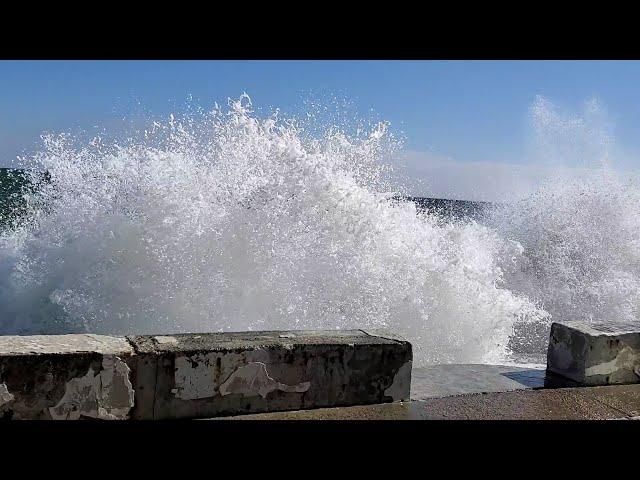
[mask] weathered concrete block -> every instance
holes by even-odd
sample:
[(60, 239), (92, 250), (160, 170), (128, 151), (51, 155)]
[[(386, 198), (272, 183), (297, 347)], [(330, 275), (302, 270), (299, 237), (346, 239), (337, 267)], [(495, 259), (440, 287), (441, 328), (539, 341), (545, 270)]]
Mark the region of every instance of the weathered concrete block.
[(80, 418), (127, 419), (134, 404), (134, 393), (130, 380), (130, 369), (127, 363), (134, 352), (128, 341), (124, 338), (89, 334), (85, 335), (7, 336), (0, 337), (0, 417), (19, 419), (76, 419)]
[(410, 344), (393, 334), (357, 331), (308, 331), (190, 334), (167, 336), (142, 336), (128, 337), (136, 351), (132, 380), (138, 398), (131, 418), (145, 419), (196, 418), (271, 411), (295, 410), (322, 407), (380, 403), (409, 399), (412, 353)]
[(636, 325), (622, 324), (615, 325), (575, 323), (552, 323), (547, 358), (547, 371), (585, 385), (602, 385), (632, 383), (640, 383), (640, 327)]
[(0, 338), (0, 418), (29, 419), (154, 419), (207, 417), (234, 414), (388, 402), (409, 399), (412, 351), (409, 343), (394, 335), (378, 332), (350, 331), (298, 332), (276, 332), (193, 334), (162, 336), (115, 337), (94, 335), (9, 336)]

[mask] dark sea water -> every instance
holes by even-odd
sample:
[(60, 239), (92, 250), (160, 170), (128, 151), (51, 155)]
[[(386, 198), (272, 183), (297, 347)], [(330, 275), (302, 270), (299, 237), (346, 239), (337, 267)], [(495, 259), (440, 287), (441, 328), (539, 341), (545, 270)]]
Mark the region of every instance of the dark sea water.
[(40, 173), (32, 176), (25, 170), (5, 168), (0, 168), (0, 227), (4, 226), (12, 219), (18, 218), (25, 213), (27, 206), (27, 196), (38, 188), (38, 183), (49, 179), (47, 173)]
[(15, 214), (24, 202), (22, 198), (22, 189), (28, 182), (25, 177), (23, 172), (19, 170), (13, 170), (2, 168), (0, 171), (0, 225), (2, 225), (7, 219)]
[(406, 197), (406, 200), (413, 201), (417, 206), (420, 211), (426, 211), (437, 214), (443, 218), (456, 219), (468, 219), (481, 220), (482, 217), (493, 204), (489, 202), (480, 202), (464, 200), (448, 199), (421, 197)]

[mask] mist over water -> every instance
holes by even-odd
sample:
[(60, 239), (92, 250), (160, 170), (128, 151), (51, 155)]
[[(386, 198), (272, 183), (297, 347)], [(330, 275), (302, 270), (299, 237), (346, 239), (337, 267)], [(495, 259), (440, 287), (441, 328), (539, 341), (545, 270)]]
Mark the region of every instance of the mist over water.
[[(0, 234), (0, 334), (83, 332), (122, 334), (291, 329), (386, 328), (406, 336), (413, 344), (416, 364), (455, 362), (503, 362), (524, 352), (541, 358), (551, 319), (637, 319), (640, 288), (640, 188), (601, 167), (589, 178), (550, 183), (523, 200), (494, 207), (481, 219), (447, 219), (430, 212), (418, 212), (414, 203), (397, 200), (396, 194), (408, 194), (386, 161), (403, 148), (384, 123), (351, 129), (330, 125), (320, 130), (276, 113), (264, 119), (253, 113), (250, 99), (245, 95), (227, 107), (150, 124), (149, 130), (125, 142), (94, 140), (83, 144), (67, 135), (45, 137), (44, 148), (30, 160), (33, 170), (49, 172), (52, 182), (27, 195), (29, 213)], [(550, 110), (543, 106), (536, 118), (548, 123)]]

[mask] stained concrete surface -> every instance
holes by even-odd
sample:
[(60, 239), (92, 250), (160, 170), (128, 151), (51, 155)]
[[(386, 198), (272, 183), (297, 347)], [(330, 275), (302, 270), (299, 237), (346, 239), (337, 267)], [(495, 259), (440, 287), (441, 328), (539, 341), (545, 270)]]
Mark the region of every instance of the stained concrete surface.
[(93, 335), (12, 336), (0, 337), (0, 419), (176, 419), (312, 408), (383, 403), (408, 400), (411, 380), (412, 345), (391, 332), (353, 330), (349, 331), (296, 331), (213, 333), (120, 337)]
[(91, 418), (126, 418), (133, 405), (135, 396), (129, 380), (129, 368), (126, 363), (131, 359), (134, 352), (133, 348), (125, 338), (86, 334), (70, 335), (0, 336), (0, 419), (73, 419), (82, 417)]
[(130, 416), (135, 419), (162, 419), (195, 418), (312, 408), (391, 402), (409, 399), (412, 352), (410, 344), (394, 334), (377, 331), (352, 330), (348, 331), (290, 331), (183, 334), (168, 336), (128, 336), (137, 354), (132, 359), (132, 382), (138, 398)]

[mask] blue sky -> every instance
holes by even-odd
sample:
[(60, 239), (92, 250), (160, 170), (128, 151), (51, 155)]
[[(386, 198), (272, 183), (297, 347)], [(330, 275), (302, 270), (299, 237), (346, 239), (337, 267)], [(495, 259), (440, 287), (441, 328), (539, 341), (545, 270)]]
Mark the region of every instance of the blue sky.
[(373, 110), (376, 117), (390, 121), (392, 128), (406, 135), (406, 147), (419, 158), (442, 157), (461, 164), (533, 167), (535, 161), (527, 151), (528, 139), (531, 133), (530, 110), (538, 94), (542, 95), (561, 110), (580, 113), (585, 101), (595, 98), (606, 108), (608, 119), (615, 124), (616, 143), (624, 147), (631, 167), (636, 168), (633, 152), (640, 150), (640, 62), (595, 61), (222, 61), (0, 61), (0, 165), (8, 165), (15, 155), (32, 153), (42, 132), (64, 132), (108, 123), (141, 110), (160, 117), (183, 109), (190, 94), (198, 105), (208, 107), (215, 101), (221, 103), (246, 91), (260, 108), (278, 107), (284, 111), (300, 111), (304, 99), (347, 98), (362, 117)]

